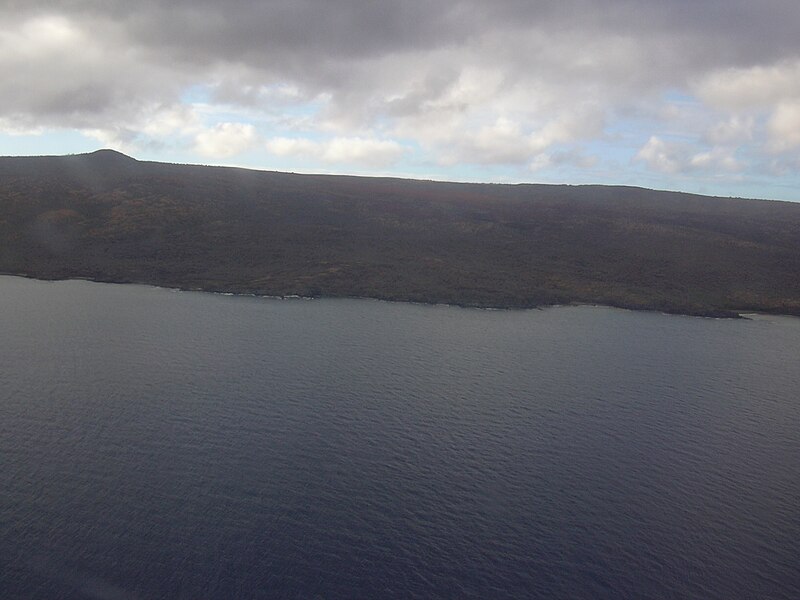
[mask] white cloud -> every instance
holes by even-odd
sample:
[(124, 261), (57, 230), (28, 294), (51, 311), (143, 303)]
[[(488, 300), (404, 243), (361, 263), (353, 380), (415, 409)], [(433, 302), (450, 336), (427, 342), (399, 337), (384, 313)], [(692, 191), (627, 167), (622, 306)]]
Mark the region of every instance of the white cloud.
[(749, 115), (747, 116), (734, 115), (728, 119), (718, 123), (709, 129), (706, 134), (706, 138), (711, 144), (718, 145), (733, 145), (753, 140), (755, 128), (755, 118)]
[(128, 153), (135, 153), (137, 147), (136, 145), (137, 131), (126, 127), (109, 127), (105, 128), (92, 128), (84, 129), (80, 132), (87, 136), (98, 140), (103, 148), (109, 148)]
[(317, 159), (326, 163), (337, 164), (355, 164), (373, 167), (382, 167), (392, 164), (400, 158), (405, 150), (400, 144), (392, 140), (386, 140), (355, 137), (338, 137), (328, 140), (318, 141), (302, 138), (293, 138), (278, 137), (269, 140), (266, 144), (266, 149), (274, 155)]
[(517, 114), (515, 118), (504, 116), (497, 117), (490, 124), (476, 125), (473, 121), (479, 120), (480, 111), (465, 110), (456, 117), (413, 121), (414, 127), (408, 124), (400, 131), (425, 143), (444, 165), (463, 163), (490, 165), (521, 165), (542, 160), (540, 156), (558, 145), (568, 145), (601, 135), (603, 130), (604, 118), (601, 112), (594, 106), (567, 109), (560, 115), (543, 123), (531, 123), (531, 115)]
[(20, 136), (41, 135), (46, 131), (43, 127), (32, 124), (25, 119), (4, 118), (0, 117), (0, 132), (13, 136)]
[(274, 138), (267, 141), (266, 146), (267, 150), (273, 154), (280, 156), (310, 156), (319, 157), (322, 152), (322, 147), (320, 143), (308, 139), (298, 138)]
[(636, 160), (645, 162), (651, 169), (669, 174), (674, 174), (681, 171), (684, 160), (680, 147), (674, 144), (668, 143), (656, 136), (652, 136), (648, 141), (638, 152), (635, 158)]
[(535, 148), (543, 150), (555, 144), (597, 137), (602, 134), (604, 123), (604, 117), (602, 113), (597, 107), (590, 106), (581, 110), (565, 110), (557, 118), (550, 121), (538, 132), (533, 137), (533, 144)]
[[(83, 127), (78, 130), (84, 135), (98, 140), (102, 146), (135, 155), (143, 149), (161, 148), (168, 145), (175, 146), (185, 145), (187, 137), (196, 143), (194, 136), (201, 135), (209, 136), (209, 131), (203, 128), (201, 115), (195, 107), (175, 103), (171, 105), (149, 105), (119, 121), (111, 124), (99, 123), (97, 127)], [(2, 123), (0, 119), (0, 131)]]
[(758, 65), (745, 68), (731, 68), (711, 73), (696, 86), (697, 94), (711, 106), (733, 113), (727, 122), (720, 123), (706, 132), (706, 139), (713, 144), (733, 146), (750, 143), (755, 157), (759, 151), (774, 154), (790, 152), (800, 147), (800, 59), (783, 59), (768, 65)]
[(255, 147), (258, 142), (258, 138), (254, 126), (249, 124), (227, 122), (218, 124), (214, 128), (201, 131), (196, 135), (194, 149), (203, 156), (215, 158), (227, 158), (242, 153)]
[(723, 173), (735, 173), (740, 172), (744, 169), (744, 165), (738, 160), (730, 149), (721, 147), (716, 147), (708, 151), (702, 152), (695, 154), (689, 159), (688, 166), (684, 170), (696, 169), (701, 171)]
[(800, 147), (800, 101), (779, 103), (768, 122), (768, 130), (770, 138), (769, 147), (772, 152), (784, 152)]
[(355, 138), (335, 138), (326, 144), (321, 158), (326, 162), (339, 163), (355, 163), (373, 166), (383, 166), (391, 163), (398, 159), (403, 152), (402, 147), (396, 142), (389, 140), (382, 140)]
[[(223, 159), (253, 148), (309, 161), (304, 168), (325, 164), (391, 165), (407, 154), (418, 165), (479, 165), (539, 169), (564, 165), (585, 169), (598, 159), (575, 154), (588, 141), (601, 140), (610, 150), (605, 172), (614, 173), (611, 162), (632, 154), (630, 140), (654, 133), (635, 158), (660, 173), (727, 172), (749, 165), (752, 170), (798, 148), (797, 106), (800, 102), (800, 37), (796, 33), (800, 4), (793, 0), (771, 0), (768, 8), (742, 0), (640, 0), (543, 0), (535, 2), (466, 0), (374, 2), (253, 2), (249, 0), (144, 0), (135, 4), (118, 0), (25, 1), (0, 3), (0, 130), (24, 134), (57, 129), (82, 131), (118, 148), (189, 147), (205, 156)], [(268, 132), (266, 147), (256, 132)]]
[(735, 156), (735, 149), (723, 146), (715, 146), (708, 150), (696, 151), (691, 145), (665, 141), (656, 136), (652, 136), (636, 155), (635, 160), (646, 163), (649, 168), (656, 171), (672, 175), (684, 175), (696, 172), (715, 174), (735, 173), (743, 170), (744, 166)]
[(44, 14), (35, 16), (25, 21), (17, 28), (0, 32), (0, 42), (8, 51), (16, 53), (18, 57), (24, 56), (30, 59), (36, 59), (42, 57), (51, 58), (67, 50), (73, 50), (79, 46), (86, 46), (90, 41), (82, 30), (71, 20), (61, 15), (50, 15)]
[(529, 169), (534, 172), (553, 167), (566, 166), (577, 167), (581, 169), (586, 169), (594, 167), (598, 162), (598, 157), (586, 155), (578, 149), (574, 149), (566, 152), (542, 153), (535, 156), (529, 165)]
[(142, 121), (138, 127), (144, 135), (156, 138), (161, 138), (176, 134), (183, 135), (199, 131), (202, 127), (200, 117), (194, 107), (176, 103), (166, 106), (160, 106), (149, 108), (145, 112), (146, 117), (143, 116)]
[(519, 125), (506, 118), (501, 117), (492, 124), (481, 128), (474, 134), (467, 134), (460, 140), (453, 160), (467, 162), (488, 164), (523, 163), (529, 159), (534, 152), (534, 145), (531, 136), (524, 134)]
[(124, 48), (130, 39), (124, 28), (112, 20), (101, 17), (91, 24), (76, 16), (42, 12), (16, 18), (0, 11), (0, 99), (0, 117), (13, 118), (25, 126), (53, 128), (102, 129), (130, 121), (132, 116), (175, 96), (190, 74), (176, 72), (168, 65), (145, 59), (144, 52), (134, 47)]
[(528, 166), (530, 171), (535, 172), (543, 170), (553, 166), (554, 162), (550, 154), (545, 153), (541, 153), (533, 157), (531, 161)]
[(800, 97), (800, 60), (784, 61), (769, 65), (759, 65), (746, 68), (731, 68), (714, 71), (704, 76), (694, 87), (699, 97), (712, 106), (727, 110), (739, 110), (753, 108), (768, 108), (785, 99)]

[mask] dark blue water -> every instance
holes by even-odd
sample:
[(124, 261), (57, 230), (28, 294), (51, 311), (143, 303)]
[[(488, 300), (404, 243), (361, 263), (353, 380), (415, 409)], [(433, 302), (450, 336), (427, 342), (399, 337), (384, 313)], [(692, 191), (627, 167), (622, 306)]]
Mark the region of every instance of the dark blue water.
[(2, 277), (0, 286), (0, 598), (154, 599), (159, 598), (616, 598), (800, 599), (800, 319), (762, 316), (750, 321), (720, 321), (586, 307), (504, 312), (346, 300), (268, 300), (79, 282), (47, 283)]

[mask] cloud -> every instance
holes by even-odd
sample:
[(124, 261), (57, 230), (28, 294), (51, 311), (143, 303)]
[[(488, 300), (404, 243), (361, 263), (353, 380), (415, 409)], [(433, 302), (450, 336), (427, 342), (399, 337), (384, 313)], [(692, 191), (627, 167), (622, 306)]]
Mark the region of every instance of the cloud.
[(635, 158), (636, 160), (645, 162), (650, 168), (664, 173), (671, 174), (678, 173), (684, 169), (685, 159), (683, 149), (679, 146), (675, 144), (670, 144), (653, 135), (644, 146), (640, 149)]
[(174, 72), (167, 64), (163, 66), (142, 59), (136, 48), (124, 49), (128, 36), (120, 26), (101, 17), (89, 22), (64, 15), (35, 15), (26, 18), (6, 20), (0, 32), (0, 116), (35, 125), (84, 128), (99, 127), (128, 118), (145, 108), (177, 94), (186, 75)]
[(309, 139), (289, 138), (274, 138), (266, 142), (266, 147), (269, 152), (278, 156), (321, 156), (324, 152), (324, 145)]
[(0, 118), (0, 133), (12, 136), (41, 136), (45, 131), (43, 127), (35, 125), (31, 123), (22, 123), (10, 118)]
[(490, 164), (505, 163), (525, 163), (535, 152), (535, 145), (533, 137), (524, 133), (519, 125), (509, 119), (501, 117), (490, 125), (483, 126), (473, 133), (469, 131), (459, 139), (455, 135), (450, 141), (451, 149), (447, 156), (449, 162), (464, 162)]
[(507, 111), (487, 122), (493, 115), (489, 110), (464, 108), (452, 111), (432, 108), (422, 114), (400, 119), (393, 133), (414, 139), (436, 155), (440, 164), (519, 165), (527, 164), (537, 156), (556, 146), (572, 144), (601, 135), (606, 117), (597, 106), (590, 104), (582, 106), (576, 102), (572, 107), (551, 119), (541, 122), (537, 116), (507, 105)]
[[(414, 162), (429, 165), (508, 165), (522, 170), (567, 165), (586, 169), (591, 161), (558, 159), (572, 155), (587, 142), (612, 140), (612, 133), (637, 120), (639, 131), (624, 140), (628, 154), (661, 173), (674, 174), (716, 169), (726, 173), (758, 153), (791, 153), (797, 150), (796, 107), (800, 101), (800, 4), (793, 0), (702, 0), (543, 0), (535, 2), (466, 0), (367, 2), (357, 0), (270, 2), (198, 0), (72, 0), (65, 2), (32, 0), (0, 4), (0, 130), (24, 132), (53, 128), (80, 130), (110, 144), (131, 148), (164, 144), (188, 146), (201, 155), (221, 159), (252, 149), (333, 164), (390, 165), (413, 155)], [(669, 110), (675, 93), (697, 99), (698, 110)], [(687, 149), (665, 141), (674, 135), (689, 140)], [(265, 146), (256, 130), (269, 139)]]
[(195, 138), (195, 150), (203, 156), (214, 158), (225, 158), (240, 154), (254, 147), (259, 140), (253, 125), (238, 123), (220, 123), (212, 129), (207, 129), (198, 133)]
[(718, 146), (706, 151), (699, 151), (686, 144), (665, 141), (654, 135), (638, 152), (635, 157), (636, 161), (644, 162), (651, 170), (673, 175), (684, 175), (694, 172), (719, 173), (736, 173), (742, 170), (743, 166), (735, 156), (735, 150), (727, 147)]
[(768, 129), (770, 137), (769, 147), (772, 152), (783, 152), (793, 150), (800, 147), (800, 100), (791, 102), (782, 102), (777, 106), (768, 123)]
[(699, 96), (711, 105), (722, 109), (735, 110), (770, 107), (788, 98), (800, 98), (800, 59), (784, 60), (768, 65), (760, 65), (744, 68), (730, 68), (713, 71), (694, 85)]
[(726, 120), (718, 123), (709, 129), (705, 136), (708, 142), (714, 145), (734, 145), (752, 140), (754, 135), (755, 125), (755, 121), (754, 117), (749, 115), (745, 116), (733, 115)]
[(404, 151), (403, 147), (395, 141), (374, 139), (337, 137), (326, 141), (314, 141), (309, 139), (295, 138), (275, 138), (268, 141), (266, 145), (267, 150), (273, 154), (280, 156), (315, 158), (329, 164), (352, 164), (375, 167), (382, 167), (390, 165), (400, 158)]
[[(329, 91), (337, 108), (352, 116), (369, 115), (369, 107), (394, 101), (394, 110), (415, 111), (459, 92), (453, 86), (466, 81), (461, 72), (492, 73), (514, 91), (535, 99), (540, 89), (558, 104), (569, 91), (593, 89), (599, 97), (687, 82), (687, 77), (743, 66), (740, 61), (780, 59), (799, 47), (792, 24), (800, 17), (796, 3), (771, 1), (769, 9), (736, 0), (709, 0), (689, 6), (684, 2), (610, 0), (602, 5), (588, 0), (547, 0), (535, 3), (501, 0), (490, 5), (474, 0), (428, 3), (421, 0), (400, 0), (390, 3), (365, 3), (355, 0), (331, 2), (299, 0), (289, 3), (254, 3), (248, 0), (231, 0), (223, 4), (209, 0), (141, 1), (133, 5), (116, 0), (76, 0), (60, 5), (34, 0), (4, 10), (6, 53), (17, 66), (28, 61), (41, 75), (59, 73), (59, 63), (74, 66), (68, 72), (95, 83), (107, 93), (95, 96), (96, 104), (111, 104), (108, 95), (129, 77), (133, 87), (151, 96), (158, 92), (147, 85), (147, 78), (158, 73), (157, 84), (169, 83), (160, 70), (178, 76), (178, 82), (219, 80), (221, 97), (257, 102), (259, 91), (274, 85), (287, 85), (306, 97)], [(175, 85), (167, 85), (162, 100), (175, 93)], [(232, 70), (238, 76), (225, 84), (225, 73)], [(67, 77), (57, 77), (55, 83), (67, 88)], [(24, 48), (25, 54), (7, 52), (12, 48)], [(41, 58), (58, 59), (48, 67)]]
[(551, 154), (546, 153), (542, 153), (535, 156), (529, 165), (529, 169), (534, 172), (552, 167), (567, 166), (576, 166), (582, 169), (587, 169), (595, 166), (598, 162), (598, 157), (584, 154), (580, 149), (572, 149), (565, 152), (555, 152)]
[[(689, 166), (692, 170), (696, 170), (719, 173), (736, 173), (741, 172), (744, 168), (743, 164), (736, 158), (733, 151), (727, 148), (721, 147), (716, 147), (711, 150), (694, 154), (689, 160)], [(684, 168), (684, 172), (691, 169)]]
[(712, 143), (732, 144), (757, 140), (767, 152), (775, 154), (795, 151), (800, 145), (800, 58), (782, 60), (768, 65), (760, 65), (744, 68), (729, 69), (711, 74), (697, 85), (697, 94), (710, 105), (732, 113), (727, 123), (720, 123), (708, 133), (708, 138)]
[(138, 126), (144, 135), (155, 137), (162, 137), (167, 135), (193, 133), (201, 128), (201, 118), (195, 108), (176, 103), (171, 105), (152, 106), (143, 111), (146, 116)]

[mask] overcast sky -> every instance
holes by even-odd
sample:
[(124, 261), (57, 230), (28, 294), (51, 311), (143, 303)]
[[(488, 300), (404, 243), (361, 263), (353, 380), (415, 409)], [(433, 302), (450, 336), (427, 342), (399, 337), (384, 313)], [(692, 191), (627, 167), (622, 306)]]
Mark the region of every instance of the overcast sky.
[(113, 147), (141, 159), (245, 166), (289, 171), (382, 174), (452, 180), (629, 184), (713, 194), (800, 200), (800, 3), (796, 0), (370, 0), (212, 0), (1, 0), (0, 5), (0, 154), (63, 154)]

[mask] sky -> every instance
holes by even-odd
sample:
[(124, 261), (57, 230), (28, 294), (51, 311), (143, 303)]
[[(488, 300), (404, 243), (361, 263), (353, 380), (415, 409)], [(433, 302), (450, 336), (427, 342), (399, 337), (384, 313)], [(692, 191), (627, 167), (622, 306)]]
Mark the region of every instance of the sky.
[(395, 176), (458, 181), (622, 184), (709, 194), (800, 201), (800, 3), (795, 0), (293, 0), (125, 0), (0, 0), (0, 155), (71, 154), (111, 147), (143, 160), (240, 166), (271, 170)]

